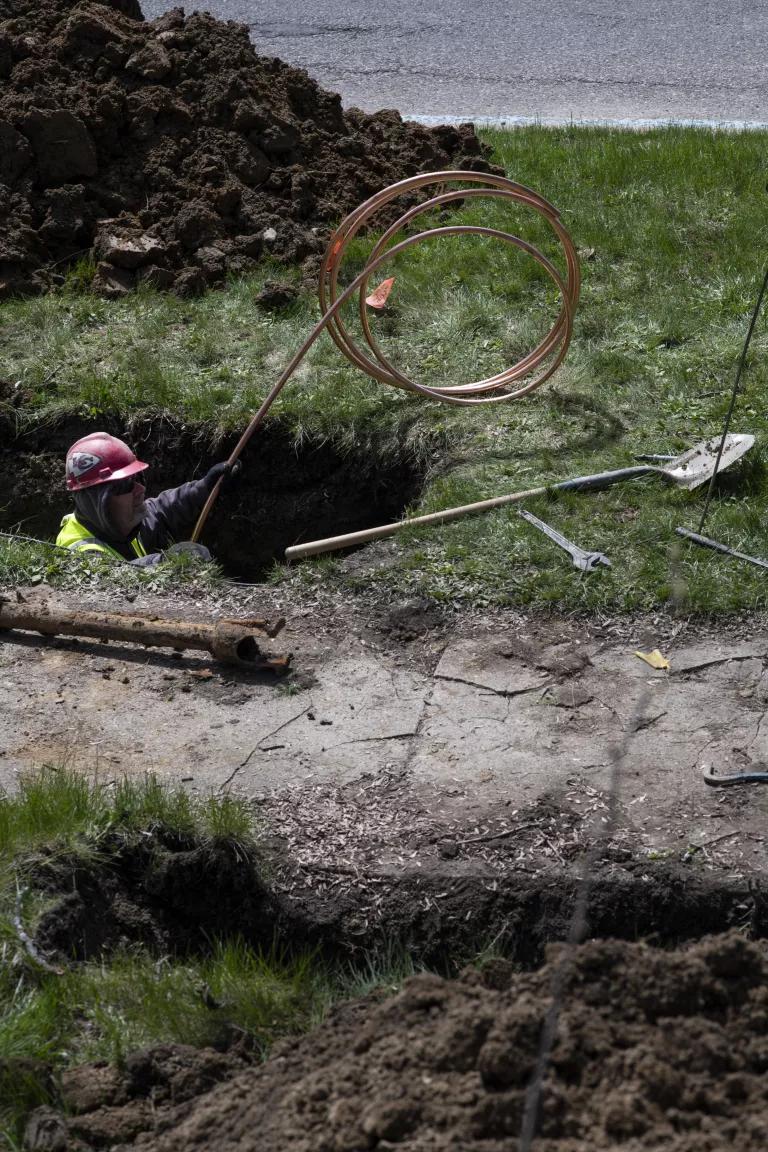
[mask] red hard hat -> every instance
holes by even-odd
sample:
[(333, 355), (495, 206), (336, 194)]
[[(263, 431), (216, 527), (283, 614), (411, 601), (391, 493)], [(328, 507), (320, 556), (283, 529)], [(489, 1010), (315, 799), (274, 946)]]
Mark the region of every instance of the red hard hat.
[(69, 491), (76, 491), (99, 484), (128, 477), (146, 469), (148, 465), (138, 460), (130, 448), (122, 441), (106, 433), (97, 432), (80, 439), (68, 450), (66, 458), (66, 486)]

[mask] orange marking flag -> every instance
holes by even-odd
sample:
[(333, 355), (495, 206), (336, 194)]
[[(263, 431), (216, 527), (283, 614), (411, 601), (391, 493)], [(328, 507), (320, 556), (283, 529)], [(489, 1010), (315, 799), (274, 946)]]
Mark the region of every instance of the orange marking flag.
[(366, 304), (371, 307), (380, 310), (385, 307), (392, 288), (396, 279), (393, 277), (384, 280), (366, 299)]

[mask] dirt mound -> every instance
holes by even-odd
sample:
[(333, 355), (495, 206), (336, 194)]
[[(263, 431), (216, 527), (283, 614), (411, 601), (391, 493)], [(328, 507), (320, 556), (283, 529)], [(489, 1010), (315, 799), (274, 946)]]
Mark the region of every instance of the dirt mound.
[(95, 289), (109, 295), (121, 295), (142, 281), (189, 294), (251, 269), (264, 253), (285, 261), (300, 261), (321, 251), (330, 225), (378, 189), (417, 172), (450, 168), (489, 169), (471, 125), (427, 129), (404, 123), (394, 110), (371, 115), (342, 108), (339, 96), (321, 89), (305, 72), (256, 54), (245, 26), (175, 9), (152, 22), (144, 22), (136, 0), (0, 0), (0, 296), (41, 291), (60, 281), (65, 266), (91, 250), (99, 261)]
[(172, 836), (159, 830), (139, 837), (104, 837), (97, 860), (54, 852), (42, 854), (29, 869), (30, 886), (49, 897), (50, 903), (40, 917), (35, 930), (35, 944), (42, 953), (67, 963), (98, 958), (118, 947), (147, 947), (162, 955), (205, 950), (212, 940), (230, 935), (243, 938), (256, 946), (270, 947), (277, 910), (259, 876), (257, 862), (242, 844), (225, 840), (208, 843), (189, 837)]
[[(158, 1152), (352, 1152), (395, 1147), (410, 1152), (456, 1149), (472, 1152), (512, 1152), (516, 1148), (526, 1088), (535, 1065), (541, 1029), (561, 955), (558, 950), (536, 974), (514, 974), (510, 965), (498, 960), (453, 982), (428, 974), (413, 979), (391, 1001), (346, 1005), (317, 1031), (276, 1051), (266, 1065), (249, 1068), (191, 1104), (158, 1106), (150, 1120), (144, 1092), (111, 1081), (101, 1105), (94, 1092), (85, 1105), (79, 1094), (66, 1102), (82, 1115), (70, 1127), (90, 1149), (89, 1133), (99, 1132), (102, 1144), (118, 1139)], [(545, 1083), (537, 1152), (662, 1149), (666, 1152), (718, 1152), (731, 1147), (762, 1152), (768, 1144), (765, 1072), (768, 1067), (768, 960), (758, 948), (735, 934), (708, 939), (687, 951), (666, 953), (637, 943), (593, 942), (580, 947), (567, 973), (559, 1031)], [(117, 1098), (134, 1100), (114, 1109)]]

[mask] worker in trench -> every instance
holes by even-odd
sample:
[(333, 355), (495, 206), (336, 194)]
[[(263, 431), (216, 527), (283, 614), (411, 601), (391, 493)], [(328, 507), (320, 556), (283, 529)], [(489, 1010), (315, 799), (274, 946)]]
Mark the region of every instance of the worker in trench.
[(239, 464), (234, 469), (227, 463), (215, 464), (203, 478), (162, 492), (147, 500), (145, 487), (147, 464), (139, 460), (126, 443), (106, 433), (96, 432), (79, 440), (68, 450), (66, 458), (66, 487), (73, 496), (75, 511), (64, 516), (56, 543), (61, 547), (120, 560), (138, 567), (149, 567), (161, 562), (169, 555), (183, 553), (204, 560), (211, 560), (211, 555), (206, 546), (183, 539), (191, 532), (210, 493), (220, 480), (224, 486), (234, 480)]

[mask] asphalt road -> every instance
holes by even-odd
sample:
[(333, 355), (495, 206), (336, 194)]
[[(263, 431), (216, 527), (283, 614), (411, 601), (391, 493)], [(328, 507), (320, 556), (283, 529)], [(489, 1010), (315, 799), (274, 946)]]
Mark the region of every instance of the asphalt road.
[[(768, 124), (768, 5), (765, 0), (550, 0), (486, 0), (475, 9), (460, 0), (315, 0), (311, 4), (269, 0), (210, 0), (205, 5), (185, 4), (186, 12), (205, 8), (220, 18), (248, 23), (256, 50), (304, 68), (325, 87), (340, 92), (345, 103), (371, 111), (384, 107), (395, 107), (404, 115), (440, 119), (576, 121), (699, 120), (726, 123)], [(174, 6), (179, 0), (143, 0), (144, 13), (149, 19)]]

